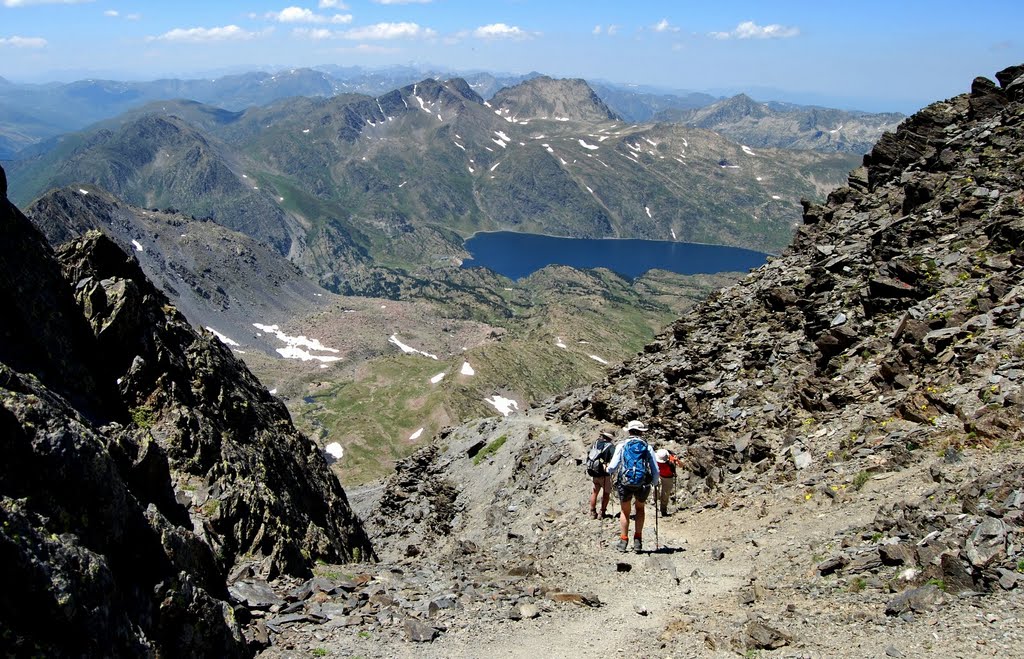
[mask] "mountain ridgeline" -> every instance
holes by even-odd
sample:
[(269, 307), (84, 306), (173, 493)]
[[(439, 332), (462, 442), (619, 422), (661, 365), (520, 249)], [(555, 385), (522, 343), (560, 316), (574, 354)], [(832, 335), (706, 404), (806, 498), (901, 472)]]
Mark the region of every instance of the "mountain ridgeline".
[(791, 149), (804, 149), (825, 152), (867, 153), (884, 132), (893, 130), (906, 117), (898, 113), (868, 113), (775, 102), (765, 103), (757, 102), (745, 94), (738, 95), (696, 108), (671, 108), (660, 111), (652, 118), (657, 121), (666, 121), (691, 127), (717, 131), (730, 139), (752, 147), (767, 147)]
[(207, 217), (272, 246), (329, 289), (343, 293), (380, 294), (366, 287), (369, 268), (384, 266), (400, 277), (440, 263), (456, 263), (465, 256), (461, 240), (477, 231), (502, 229), (579, 237), (622, 237), (701, 242), (776, 250), (788, 243), (800, 198), (821, 199), (857, 160), (852, 154), (745, 148), (712, 132), (668, 124), (623, 125), (582, 81), (557, 81), (541, 76), (502, 91), (491, 102), (483, 100), (465, 80), (424, 80), (377, 97), (342, 95), (321, 99), (290, 99), (239, 113), (228, 113), (194, 103), (170, 102), (151, 105), (87, 131), (63, 137), (48, 150), (11, 164), (12, 198), (25, 205), (50, 188), (81, 183), (97, 185), (140, 207), (171, 208), (196, 217)]

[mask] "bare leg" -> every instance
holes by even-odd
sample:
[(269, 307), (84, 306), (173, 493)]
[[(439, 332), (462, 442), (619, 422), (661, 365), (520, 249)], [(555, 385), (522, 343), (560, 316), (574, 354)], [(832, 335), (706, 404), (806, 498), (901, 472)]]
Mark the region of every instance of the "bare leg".
[(635, 520), (635, 528), (634, 537), (638, 538), (642, 537), (645, 515), (645, 505), (643, 502), (637, 501), (636, 505)]
[(591, 515), (596, 512), (596, 504), (599, 491), (602, 488), (599, 484), (602, 480), (594, 478), (593, 481), (593, 490), (590, 499), (589, 503)]
[[(621, 502), (620, 529), (621, 530), (620, 537), (623, 538), (628, 538), (629, 520), (631, 509), (631, 499), (627, 499)], [(639, 503), (638, 505), (638, 512), (639, 510)]]
[(602, 519), (606, 513), (610, 498), (610, 477), (605, 477), (603, 487), (603, 493), (601, 507), (601, 513)]

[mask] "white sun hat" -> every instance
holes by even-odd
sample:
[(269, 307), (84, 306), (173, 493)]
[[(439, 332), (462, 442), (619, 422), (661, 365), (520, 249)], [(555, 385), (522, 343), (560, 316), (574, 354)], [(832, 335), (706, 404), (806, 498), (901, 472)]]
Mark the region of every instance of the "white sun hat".
[(637, 420), (633, 420), (628, 422), (625, 428), (626, 432), (638, 431), (642, 432), (647, 430), (647, 428), (641, 421)]

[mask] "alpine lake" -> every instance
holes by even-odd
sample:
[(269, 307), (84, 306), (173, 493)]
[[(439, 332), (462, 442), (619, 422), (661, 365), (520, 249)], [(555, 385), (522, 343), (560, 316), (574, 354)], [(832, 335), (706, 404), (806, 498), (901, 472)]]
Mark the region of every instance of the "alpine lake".
[(742, 248), (681, 242), (634, 239), (581, 239), (512, 232), (488, 232), (476, 234), (465, 242), (465, 247), (472, 257), (463, 261), (462, 268), (484, 267), (514, 280), (521, 279), (544, 267), (551, 265), (563, 265), (581, 269), (605, 268), (630, 279), (638, 277), (652, 269), (659, 269), (685, 275), (731, 272), (744, 272), (762, 265), (767, 261), (768, 254)]

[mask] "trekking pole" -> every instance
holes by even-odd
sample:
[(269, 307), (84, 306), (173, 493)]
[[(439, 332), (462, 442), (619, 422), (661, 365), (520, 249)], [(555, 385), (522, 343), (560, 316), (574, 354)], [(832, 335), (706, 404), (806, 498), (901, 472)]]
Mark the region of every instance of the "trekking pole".
[(656, 544), (656, 551), (660, 549), (660, 540), (658, 530), (658, 515), (660, 507), (660, 493), (661, 483), (655, 488), (656, 495), (654, 503), (655, 503), (655, 510)]

